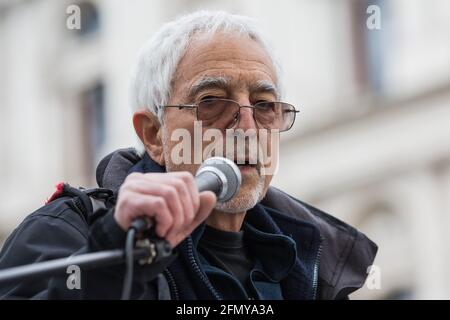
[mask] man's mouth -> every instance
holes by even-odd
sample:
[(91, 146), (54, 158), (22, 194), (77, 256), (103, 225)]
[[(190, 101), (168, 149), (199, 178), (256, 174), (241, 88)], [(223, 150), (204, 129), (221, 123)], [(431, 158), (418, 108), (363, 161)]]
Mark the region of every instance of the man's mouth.
[(250, 171), (254, 169), (256, 170), (258, 167), (259, 166), (255, 163), (253, 163), (254, 161), (251, 163), (249, 159), (245, 159), (244, 162), (242, 159), (238, 159), (241, 161), (239, 161), (236, 159), (234, 159), (234, 162), (242, 172), (246, 172)]

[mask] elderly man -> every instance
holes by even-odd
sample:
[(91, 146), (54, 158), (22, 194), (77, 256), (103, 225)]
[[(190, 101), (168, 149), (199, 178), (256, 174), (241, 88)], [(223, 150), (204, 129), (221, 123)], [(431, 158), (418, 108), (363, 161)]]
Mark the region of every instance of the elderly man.
[[(254, 162), (249, 161), (252, 152), (248, 146), (244, 148), (243, 164), (237, 161), (239, 150), (230, 155), (238, 164), (243, 179), (238, 195), (226, 202), (217, 204), (215, 195), (211, 191), (198, 192), (194, 178), (200, 163), (194, 160), (194, 142), (181, 152), (182, 162), (177, 157), (178, 139), (172, 139), (181, 130), (194, 140), (196, 125), (201, 124), (202, 134), (213, 128), (224, 135), (229, 131), (252, 132), (261, 145), (261, 130), (266, 130), (271, 138), (291, 128), (297, 111), (292, 105), (280, 101), (280, 81), (277, 65), (266, 43), (248, 18), (225, 13), (200, 11), (164, 25), (141, 51), (133, 80), (132, 95), (135, 111), (133, 117), (134, 128), (144, 148), (142, 154), (130, 149), (116, 151), (102, 160), (97, 169), (97, 180), (101, 189), (76, 189), (62, 183), (47, 205), (27, 217), (8, 239), (0, 255), (0, 269), (82, 253), (124, 247), (126, 232), (136, 217), (145, 216), (154, 221), (156, 236), (166, 240), (174, 249), (174, 254), (159, 263), (135, 266), (131, 297), (135, 299), (341, 299), (362, 286), (377, 249), (375, 244), (352, 227), (270, 186), (273, 173), (264, 160), (274, 147), (270, 142), (265, 147), (266, 155)], [(44, 298), (120, 298), (124, 272), (123, 265), (81, 271), (82, 287), (71, 291), (62, 277), (53, 277), (3, 286), (0, 290), (1, 297)], [(202, 139), (200, 151), (202, 155), (212, 142)], [(95, 207), (100, 198), (104, 204), (100, 209)], [(278, 162), (275, 154), (271, 162)]]

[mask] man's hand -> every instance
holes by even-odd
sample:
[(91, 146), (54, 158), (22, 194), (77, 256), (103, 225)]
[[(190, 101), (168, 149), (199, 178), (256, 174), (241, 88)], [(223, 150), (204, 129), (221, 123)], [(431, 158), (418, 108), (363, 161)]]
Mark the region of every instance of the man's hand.
[(115, 220), (123, 230), (128, 230), (133, 220), (139, 217), (147, 217), (153, 219), (156, 225), (156, 234), (160, 237), (165, 239), (174, 247), (182, 241), (202, 222), (207, 218), (214, 207), (216, 203), (216, 197), (213, 192), (207, 191), (199, 193), (193, 176), (188, 172), (172, 172), (168, 173), (132, 173), (125, 180), (120, 189), (114, 215)]

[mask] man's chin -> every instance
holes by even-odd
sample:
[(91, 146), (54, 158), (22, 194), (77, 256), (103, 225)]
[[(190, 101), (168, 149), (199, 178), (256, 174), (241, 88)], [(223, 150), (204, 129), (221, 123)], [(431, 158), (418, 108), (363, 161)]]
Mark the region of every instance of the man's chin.
[(245, 202), (235, 201), (235, 199), (234, 199), (224, 203), (217, 203), (215, 207), (216, 210), (222, 212), (233, 214), (242, 213), (252, 208), (256, 205), (256, 202), (251, 202), (247, 201)]
[(231, 213), (240, 213), (245, 212), (253, 207), (261, 200), (264, 187), (264, 180), (260, 179), (256, 184), (247, 185), (243, 185), (243, 187), (240, 191), (235, 197), (228, 201), (223, 203), (217, 203), (215, 209), (222, 212)]

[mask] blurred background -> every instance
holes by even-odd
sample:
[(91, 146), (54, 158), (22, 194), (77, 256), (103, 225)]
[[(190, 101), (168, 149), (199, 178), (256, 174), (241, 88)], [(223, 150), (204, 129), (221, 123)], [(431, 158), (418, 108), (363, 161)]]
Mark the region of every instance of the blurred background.
[[(132, 126), (128, 91), (131, 70), (140, 47), (161, 25), (179, 15), (199, 9), (219, 9), (256, 18), (271, 41), (284, 69), (285, 100), (299, 107), (301, 112), (293, 129), (282, 136), (280, 171), (272, 184), (360, 229), (380, 246), (375, 264), (380, 268), (380, 289), (366, 287), (350, 297), (354, 299), (450, 299), (450, 231), (450, 125), (450, 0), (396, 0), (386, 1), (350, 0), (281, 0), (226, 0), (92, 0), (88, 1), (42, 0), (0, 0), (0, 245), (23, 218), (42, 205), (60, 180), (75, 186), (95, 186), (94, 171), (99, 160), (114, 149), (138, 145)], [(81, 8), (81, 29), (72, 30), (67, 27), (68, 7), (73, 4)], [(367, 10), (375, 4), (375, 11)]]

